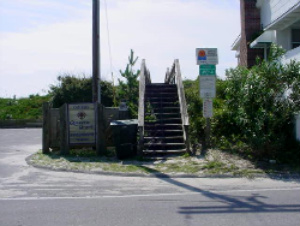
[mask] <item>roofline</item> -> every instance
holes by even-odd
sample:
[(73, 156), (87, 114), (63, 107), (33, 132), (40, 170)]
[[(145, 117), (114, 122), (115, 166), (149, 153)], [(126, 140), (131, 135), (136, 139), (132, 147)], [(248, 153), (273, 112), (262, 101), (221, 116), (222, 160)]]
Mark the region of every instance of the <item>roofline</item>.
[(241, 38), (241, 34), (239, 34), (237, 38), (235, 40), (231, 47), (231, 50), (238, 50), (236, 49), (239, 44), (240, 44)]
[(266, 25), (264, 29), (265, 31), (270, 29), (273, 26), (279, 22), (286, 17), (286, 16), (299, 8), (300, 8), (300, 1), (297, 3), (284, 13), (279, 17), (271, 22), (270, 24)]

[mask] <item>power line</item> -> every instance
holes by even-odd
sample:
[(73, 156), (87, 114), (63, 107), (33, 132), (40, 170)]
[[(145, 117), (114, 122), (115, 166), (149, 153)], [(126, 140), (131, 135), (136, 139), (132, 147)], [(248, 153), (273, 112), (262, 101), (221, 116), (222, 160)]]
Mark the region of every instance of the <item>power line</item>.
[(106, 19), (107, 36), (108, 40), (109, 57), (110, 64), (110, 68), (112, 80), (113, 89), (114, 103), (115, 104), (116, 104), (115, 93), (114, 77), (113, 73), (112, 56), (111, 48), (110, 37), (109, 24), (108, 19), (108, 15), (107, 4), (106, 0), (104, 0), (105, 11)]

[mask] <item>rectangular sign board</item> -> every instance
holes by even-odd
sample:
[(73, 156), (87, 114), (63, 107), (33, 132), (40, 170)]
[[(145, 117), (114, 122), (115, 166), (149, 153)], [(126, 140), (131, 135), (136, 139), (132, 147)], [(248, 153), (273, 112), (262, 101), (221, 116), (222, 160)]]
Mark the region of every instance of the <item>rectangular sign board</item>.
[(203, 98), (215, 98), (216, 96), (216, 77), (214, 76), (200, 76), (200, 97)]
[(212, 118), (213, 116), (213, 103), (212, 99), (204, 99), (203, 102), (203, 117), (206, 118)]
[(88, 144), (92, 145), (96, 143), (96, 109), (95, 104), (91, 103), (79, 103), (77, 104), (68, 104), (68, 114), (69, 136), (69, 143), (70, 145), (75, 144), (77, 144), (82, 145), (80, 144), (88, 145)]
[(213, 65), (217, 65), (218, 63), (218, 53), (217, 48), (197, 48), (196, 51), (196, 59), (197, 65), (207, 65), (205, 64)]
[(199, 73), (201, 76), (205, 75), (203, 76), (207, 75), (216, 76), (216, 65), (199, 65)]

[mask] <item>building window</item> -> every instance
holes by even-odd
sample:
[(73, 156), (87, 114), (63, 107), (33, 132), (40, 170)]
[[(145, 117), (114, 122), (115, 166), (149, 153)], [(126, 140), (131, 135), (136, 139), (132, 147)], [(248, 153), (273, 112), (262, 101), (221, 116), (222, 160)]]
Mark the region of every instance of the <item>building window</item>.
[(292, 49), (296, 48), (300, 46), (300, 29), (292, 29)]

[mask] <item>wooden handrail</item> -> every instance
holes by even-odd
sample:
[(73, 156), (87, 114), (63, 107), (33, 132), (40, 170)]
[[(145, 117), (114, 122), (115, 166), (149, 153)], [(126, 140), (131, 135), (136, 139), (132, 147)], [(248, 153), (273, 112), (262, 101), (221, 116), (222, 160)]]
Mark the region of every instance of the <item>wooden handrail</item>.
[(179, 98), (181, 115), (182, 115), (182, 121), (183, 125), (189, 125), (189, 119), (187, 111), (187, 106), (186, 101), (184, 88), (182, 80), (180, 67), (179, 60), (177, 59), (175, 60), (170, 72), (168, 68), (167, 71), (165, 79), (165, 83), (172, 84), (176, 84)]
[(180, 60), (176, 59), (173, 64), (171, 70), (167, 69), (166, 75), (165, 78), (165, 83), (170, 84), (176, 84), (177, 88), (177, 93), (178, 93), (181, 116), (184, 134), (184, 138), (188, 152), (190, 150), (189, 139), (188, 131), (189, 123), (189, 119), (187, 111), (187, 106), (186, 101), (184, 88), (182, 79), (179, 61)]
[(142, 60), (141, 69), (139, 75), (139, 97), (138, 116), (138, 123), (139, 141), (139, 145), (138, 149), (139, 155), (142, 155), (143, 148), (144, 126), (144, 121), (145, 109), (144, 111), (145, 104), (144, 106), (145, 100), (145, 91), (146, 85), (151, 83), (151, 80), (150, 73), (146, 66), (145, 59)]
[(151, 82), (150, 73), (146, 66), (145, 61), (145, 59), (142, 60), (141, 69), (139, 75), (139, 99), (138, 118), (138, 126), (144, 126), (144, 106), (145, 92), (145, 88), (146, 84), (150, 84)]

